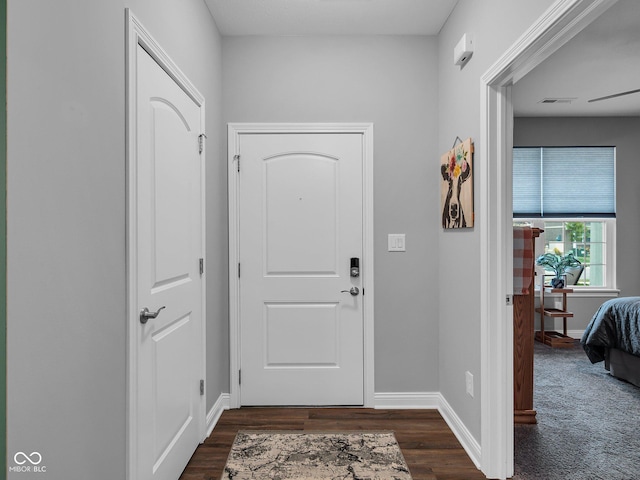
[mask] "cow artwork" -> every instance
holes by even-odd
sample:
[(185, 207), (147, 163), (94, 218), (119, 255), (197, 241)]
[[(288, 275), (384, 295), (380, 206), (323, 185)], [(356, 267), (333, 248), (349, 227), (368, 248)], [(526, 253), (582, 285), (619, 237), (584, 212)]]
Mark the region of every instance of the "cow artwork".
[(473, 144), (470, 138), (456, 146), (441, 157), (441, 173), (442, 177), (441, 188), (442, 226), (445, 229), (467, 228), (473, 226), (474, 219), (473, 206), (472, 156), (473, 152)]

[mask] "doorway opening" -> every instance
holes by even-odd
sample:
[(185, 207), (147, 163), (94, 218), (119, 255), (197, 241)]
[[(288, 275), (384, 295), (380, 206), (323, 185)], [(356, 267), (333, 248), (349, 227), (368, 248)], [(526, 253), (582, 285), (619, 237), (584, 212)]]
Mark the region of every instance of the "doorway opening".
[(480, 179), (483, 193), (480, 198), (480, 211), (485, 212), (480, 219), (481, 243), (481, 372), (482, 380), (481, 403), (482, 471), (490, 478), (507, 478), (513, 476), (513, 325), (512, 320), (513, 308), (504, 298), (513, 291), (512, 270), (512, 178), (513, 110), (511, 100), (511, 86), (552, 54), (614, 3), (604, 0), (559, 0), (482, 76), (481, 109), (481, 156), (488, 163)]

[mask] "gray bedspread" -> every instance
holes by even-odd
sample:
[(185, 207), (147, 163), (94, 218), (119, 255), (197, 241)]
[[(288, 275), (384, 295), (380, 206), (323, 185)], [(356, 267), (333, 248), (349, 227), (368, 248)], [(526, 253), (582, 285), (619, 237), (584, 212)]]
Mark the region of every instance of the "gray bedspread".
[(603, 361), (605, 357), (605, 348), (615, 348), (640, 357), (640, 297), (625, 297), (606, 301), (600, 307), (588, 325), (581, 339), (581, 343), (588, 357), (592, 363)]

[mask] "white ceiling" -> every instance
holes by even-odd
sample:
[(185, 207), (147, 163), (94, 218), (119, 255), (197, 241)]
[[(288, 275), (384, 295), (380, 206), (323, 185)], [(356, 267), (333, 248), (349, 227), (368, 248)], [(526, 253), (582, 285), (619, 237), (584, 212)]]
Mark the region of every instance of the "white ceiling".
[(458, 0), (205, 0), (222, 35), (429, 35), (437, 35), (456, 4)]
[[(627, 91), (640, 89), (640, 3), (636, 0), (620, 0), (539, 66), (513, 86), (514, 111), (517, 116), (640, 116), (640, 92), (616, 98), (589, 103), (588, 100)], [(546, 98), (574, 99), (569, 103), (539, 103)]]

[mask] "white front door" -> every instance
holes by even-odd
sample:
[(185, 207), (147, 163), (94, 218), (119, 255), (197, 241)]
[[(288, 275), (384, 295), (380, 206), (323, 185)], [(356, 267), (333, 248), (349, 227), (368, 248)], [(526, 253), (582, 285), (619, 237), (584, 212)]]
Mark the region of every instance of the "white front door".
[(200, 393), (204, 367), (203, 334), (203, 281), (200, 269), (200, 260), (203, 256), (203, 225), (202, 158), (200, 153), (199, 136), (202, 131), (202, 109), (161, 66), (139, 45), (137, 52), (135, 179), (136, 185), (135, 209), (137, 288), (136, 306), (139, 313), (135, 319), (137, 400), (135, 405), (137, 434), (136, 448), (137, 480), (174, 480), (178, 478), (203, 437), (204, 419), (204, 396)]
[(241, 369), (240, 400), (242, 405), (363, 405), (363, 276), (368, 266), (360, 263), (361, 276), (350, 276), (352, 258), (361, 263), (363, 251), (363, 135), (355, 133), (274, 133), (241, 135), (239, 139), (239, 293)]

